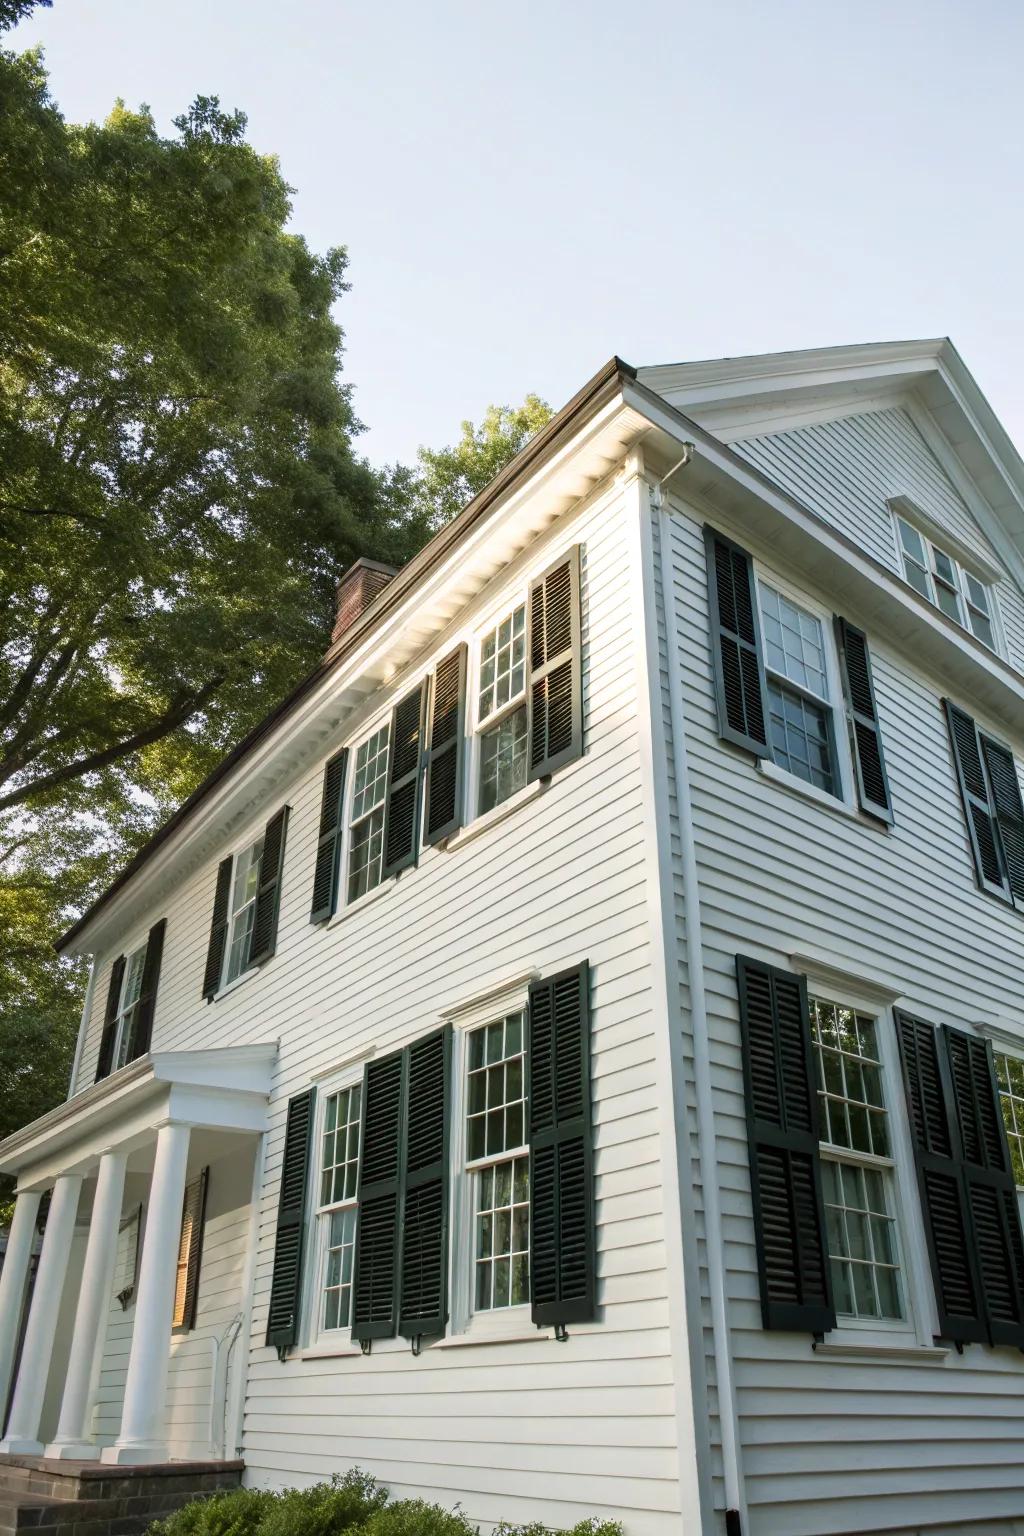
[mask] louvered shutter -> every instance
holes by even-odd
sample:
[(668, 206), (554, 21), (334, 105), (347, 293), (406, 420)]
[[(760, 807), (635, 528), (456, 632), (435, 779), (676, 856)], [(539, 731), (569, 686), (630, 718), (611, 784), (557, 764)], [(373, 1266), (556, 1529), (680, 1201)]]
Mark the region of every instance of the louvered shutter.
[(458, 829), (462, 823), (464, 733), (467, 663), (467, 648), (464, 643), (442, 660), (435, 671), (430, 702), (428, 740), (426, 755), (426, 804), (424, 840), (428, 845), (435, 844)]
[(885, 764), (866, 635), (839, 616), (835, 618), (835, 624), (860, 807), (866, 813), (888, 824), (893, 824), (892, 805)]
[(133, 1060), (145, 1054), (150, 1048), (153, 1020), (167, 920), (161, 919), (149, 931), (141, 981), (141, 990), (136, 1006), (128, 1059)]
[(383, 876), (387, 877), (416, 863), (418, 851), (421, 769), (424, 711), (427, 684), (425, 680), (397, 703), (392, 712), (384, 825), (384, 853)]
[(266, 1338), (267, 1345), (276, 1348), (281, 1359), (298, 1338), (299, 1317), (314, 1098), (314, 1089), (309, 1089), (289, 1100), (286, 1123), (273, 1270)]
[(768, 710), (762, 647), (752, 558), (747, 552), (707, 525), (704, 530), (707, 561), (712, 656), (720, 736), (760, 757), (769, 757), (766, 729)]
[(814, 1071), (805, 978), (738, 955), (737, 970), (745, 1084), (751, 1188), (758, 1256), (763, 1324), (766, 1329), (803, 1330), (821, 1334), (835, 1326), (825, 1227), (819, 1151), (818, 1102)]
[(122, 955), (115, 959), (112, 966), (108, 988), (103, 1027), (99, 1049), (95, 1081), (99, 1081), (110, 1074), (117, 1029), (117, 1017), (126, 964), (126, 956)]
[(197, 1311), (199, 1274), (201, 1263), (209, 1169), (205, 1167), (199, 1176), (185, 1190), (179, 1247), (174, 1314), (174, 1329), (178, 1332), (190, 1332), (195, 1328)]
[(942, 1031), (966, 1183), (967, 1203), (973, 1230), (973, 1243), (990, 1343), (1024, 1347), (1024, 1246), (1015, 1184), (998, 1093), (991, 1046), (986, 1040), (944, 1026)]
[(1013, 897), (1019, 902), (1024, 901), (1024, 808), (1016, 766), (1012, 753), (1009, 749), (985, 735), (981, 735), (981, 742), (1004, 860), (1006, 877)]
[(588, 963), (530, 984), (528, 1040), (530, 1165), (531, 1291), (533, 1322), (545, 1326), (592, 1320), (596, 1313), (596, 1280)]
[(348, 751), (344, 748), (329, 760), (325, 767), (310, 920), (315, 923), (324, 922), (332, 916), (336, 908), (343, 825), (345, 781)]
[(1004, 895), (1008, 893), (1003, 866), (999, 835), (984, 768), (977, 728), (973, 719), (947, 699), (945, 705), (953, 758), (961, 794), (969, 840), (979, 886)]
[(401, 1178), (401, 1137), (405, 1052), (400, 1052), (365, 1064), (363, 1087), (363, 1117), (358, 1192), (358, 1209), (354, 1268), (352, 1337), (358, 1341), (395, 1335), (399, 1265), (399, 1217)]
[(272, 956), (275, 952), (286, 834), (289, 809), (286, 805), (267, 822), (259, 869), (259, 884), (255, 900), (253, 924), (250, 936), (248, 962), (250, 966), (261, 964)]
[(403, 1115), (405, 1138), (401, 1216), (401, 1261), (399, 1334), (411, 1338), (442, 1332), (447, 1321), (449, 1174), (449, 1117), (451, 1058), (451, 1026), (414, 1042), (407, 1050), (405, 1109)]
[(982, 1341), (987, 1337), (973, 1248), (966, 1190), (955, 1128), (951, 1120), (947, 1089), (934, 1026), (899, 1009), (895, 1015), (914, 1151), (939, 1317), (939, 1335), (955, 1342)]
[(210, 1002), (220, 988), (229, 923), (229, 906), (233, 861), (230, 855), (219, 864), (203, 984), (203, 997)]
[(528, 649), (527, 705), (530, 782), (545, 777), (583, 754), (583, 732), (580, 589), (580, 546), (575, 546), (529, 587), (526, 624)]

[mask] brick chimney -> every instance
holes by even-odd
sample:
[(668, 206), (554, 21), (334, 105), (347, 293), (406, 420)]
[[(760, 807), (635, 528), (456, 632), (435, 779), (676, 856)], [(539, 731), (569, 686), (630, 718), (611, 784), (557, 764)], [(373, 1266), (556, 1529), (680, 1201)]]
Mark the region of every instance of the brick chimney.
[(337, 590), (336, 618), (332, 633), (332, 645), (336, 643), (354, 624), (397, 573), (396, 568), (365, 557), (359, 557), (340, 578)]

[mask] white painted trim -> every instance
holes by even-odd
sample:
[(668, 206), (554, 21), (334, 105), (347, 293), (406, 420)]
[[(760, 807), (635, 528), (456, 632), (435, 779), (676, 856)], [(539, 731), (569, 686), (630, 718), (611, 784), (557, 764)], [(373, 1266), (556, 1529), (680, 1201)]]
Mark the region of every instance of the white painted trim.
[[(224, 984), (210, 997), (209, 1002), (214, 1004), (234, 991), (246, 981), (259, 972), (261, 966), (250, 966), (229, 982)], [(228, 931), (230, 937), (230, 926)]]
[(451, 1022), (459, 1029), (487, 1022), (517, 1006), (526, 1008), (528, 1000), (528, 989), (530, 982), (538, 978), (541, 972), (535, 967), (528, 967), (508, 977), (488, 983), (472, 995), (444, 1009), (439, 1016), (443, 1022)]
[(887, 982), (859, 971), (855, 973), (813, 956), (794, 953), (788, 957), (793, 970), (807, 976), (809, 991), (815, 991), (814, 983), (819, 983), (824, 990), (834, 987), (841, 991), (843, 1000), (854, 1006), (863, 1005), (867, 1010), (888, 1007), (902, 996), (901, 991), (890, 986)]
[(909, 1364), (943, 1365), (951, 1353), (945, 1348), (931, 1345), (901, 1346), (897, 1344), (866, 1342), (824, 1342), (812, 1342), (811, 1348), (817, 1357), (862, 1361), (867, 1363), (886, 1361)]
[[(550, 786), (549, 782), (533, 781), (490, 810), (477, 816), (449, 837), (444, 845), (447, 852), (454, 852), (471, 842), (546, 792)], [(471, 775), (475, 783), (479, 766), (479, 754), (477, 750), (475, 764)], [(474, 733), (474, 739), (478, 743), (479, 733)], [(467, 753), (467, 758), (473, 754)]]
[(326, 1086), (332, 1079), (356, 1067), (361, 1066), (376, 1056), (377, 1044), (365, 1045), (334, 1062), (329, 1066), (311, 1075), (310, 1081), (317, 1089), (318, 1093), (322, 1091), (330, 1092), (334, 1090)]
[[(325, 1113), (328, 1100), (336, 1093), (362, 1084), (364, 1062), (376, 1053), (374, 1047), (355, 1054), (343, 1065), (312, 1080), (316, 1086), (314, 1119), (307, 1176), (307, 1215), (305, 1220), (303, 1278), (299, 1303), (299, 1323), (297, 1334), (304, 1341), (302, 1353), (335, 1355), (361, 1351), (351, 1342), (351, 1320), (345, 1328), (321, 1330), (320, 1320), (326, 1253), (325, 1232), (331, 1209), (322, 1209), (319, 1194), (321, 1179)], [(358, 1238), (359, 1207), (357, 1194), (346, 1201), (335, 1201), (332, 1208), (350, 1208), (356, 1211), (356, 1242)], [(365, 1105), (361, 1094), (359, 1112), (358, 1158), (362, 1152), (362, 1131)], [(354, 1300), (354, 1275), (350, 1303)]]
[[(339, 906), (325, 926), (328, 930), (357, 915), (366, 907), (371, 905), (376, 901), (390, 894), (396, 886), (399, 876), (395, 874), (387, 877), (353, 902)], [(344, 876), (347, 884), (347, 855), (346, 853)], [(342, 888), (341, 878), (339, 875), (339, 893)], [(348, 829), (346, 825), (346, 845), (348, 841)]]
[(90, 961), (88, 978), (82, 1008), (72, 1068), (69, 1080), (68, 1099), (74, 1096), (77, 1091), (77, 1082), (86, 1036), (90, 1023), (97, 968), (95, 957)]
[(255, 1150), (245, 1257), (240, 1278), (241, 1294), (244, 1299), (242, 1324), (237, 1341), (235, 1357), (238, 1363), (235, 1378), (231, 1380), (225, 1408), (225, 1434), (224, 1453), (229, 1459), (243, 1453), (245, 1411), (252, 1346), (253, 1292), (259, 1241), (261, 1204), (266, 1153), (266, 1132), (259, 1137)]
[(518, 1344), (551, 1341), (555, 1335), (549, 1330), (540, 1328), (525, 1332), (520, 1325), (519, 1331), (485, 1333), (477, 1332), (450, 1335), (432, 1342), (429, 1346), (430, 1350), (438, 1349), (442, 1350), (508, 1344)]
[(992, 586), (1002, 578), (1003, 572), (995, 562), (983, 556), (964, 542), (944, 524), (940, 522), (909, 496), (901, 493), (887, 498), (887, 505), (893, 516), (902, 518), (938, 548), (952, 557), (986, 586)]

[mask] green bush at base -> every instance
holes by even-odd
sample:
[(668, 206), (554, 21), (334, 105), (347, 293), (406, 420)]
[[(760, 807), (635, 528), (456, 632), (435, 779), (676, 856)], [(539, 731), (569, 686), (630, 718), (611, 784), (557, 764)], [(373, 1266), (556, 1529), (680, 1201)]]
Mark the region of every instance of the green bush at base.
[[(270, 1490), (241, 1489), (196, 1500), (151, 1526), (146, 1536), (341, 1536), (341, 1532), (355, 1536), (477, 1536), (478, 1529), (461, 1512), (416, 1499), (390, 1501), (388, 1491), (369, 1475), (356, 1470), (303, 1489)], [(619, 1522), (590, 1519), (579, 1522), (565, 1536), (623, 1536)], [(497, 1527), (496, 1536), (548, 1536), (549, 1528), (538, 1522), (519, 1526), (503, 1521)]]

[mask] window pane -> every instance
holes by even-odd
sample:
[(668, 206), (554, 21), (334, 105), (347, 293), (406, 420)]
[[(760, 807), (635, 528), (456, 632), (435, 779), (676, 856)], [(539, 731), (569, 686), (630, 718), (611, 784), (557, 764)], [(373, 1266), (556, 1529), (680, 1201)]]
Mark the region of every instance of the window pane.
[[(497, 1156), (523, 1145), (525, 1130), (525, 1072), (522, 1015), (518, 1013), (473, 1031), (469, 1040), (467, 1082), (467, 1157), (470, 1162), (482, 1156)], [(509, 1162), (495, 1175), (499, 1179), (512, 1175)], [(509, 1195), (499, 1191), (495, 1204), (508, 1203)]]
[(824, 698), (828, 697), (823, 633), (820, 619), (802, 609), (771, 587), (761, 583), (760, 592), (768, 668)]
[(875, 1021), (867, 1016), (818, 998), (810, 1000), (813, 1045), (819, 1064), (819, 1101), (821, 1108), (821, 1135), (827, 1143), (878, 1156), (889, 1156), (888, 1112), (885, 1108)]
[(379, 808), (367, 816), (352, 829), (349, 864), (348, 901), (353, 901), (380, 884), (382, 872), (383, 834), (384, 812)]
[(357, 1084), (330, 1096), (325, 1107), (325, 1126), (322, 1140), (320, 1205), (332, 1204), (355, 1198), (358, 1169), (358, 1131), (360, 1115), (361, 1085)]
[(481, 737), (480, 811), (484, 812), (503, 802), (519, 790), (525, 787), (527, 766), (527, 730), (526, 707), (522, 706)]
[(920, 565), (924, 565), (926, 560), (924, 544), (922, 537), (916, 529), (902, 519), (898, 519), (901, 541), (904, 551)]
[(830, 793), (836, 793), (828, 726), (828, 712), (769, 680), (768, 691), (770, 714), (770, 742), (774, 761), (781, 767)]
[(481, 1311), (522, 1304), (529, 1301), (529, 1157), (524, 1155), (476, 1173), (476, 1229), (474, 1259), (475, 1277), (475, 1309)]
[(962, 622), (959, 596), (955, 588), (947, 585), (937, 578), (935, 585), (937, 603), (943, 613), (957, 622)]
[(322, 1325), (325, 1330), (348, 1328), (350, 1320), (352, 1277), (356, 1221), (356, 1207), (350, 1207), (321, 1218), (327, 1225), (324, 1277)]
[(986, 614), (973, 607), (969, 607), (968, 612), (972, 632), (989, 647), (994, 649), (994, 633), (991, 621)]
[(907, 580), (920, 594), (930, 601), (932, 600), (930, 584), (927, 572), (924, 568), (908, 559), (903, 563)]
[(1024, 1062), (1001, 1053), (995, 1053), (995, 1060), (1000, 1103), (1006, 1130), (1015, 1182), (1020, 1187), (1024, 1188)]
[(482, 720), (517, 697), (523, 691), (525, 684), (525, 605), (520, 605), (484, 637), (481, 643), (481, 664), (478, 709), (478, 718)]
[(376, 733), (361, 744), (357, 752), (353, 796), (352, 821), (357, 821), (383, 802), (386, 784), (390, 724), (379, 729)]
[(956, 572), (952, 560), (945, 552), (933, 546), (932, 550), (935, 575), (950, 586), (956, 587)]

